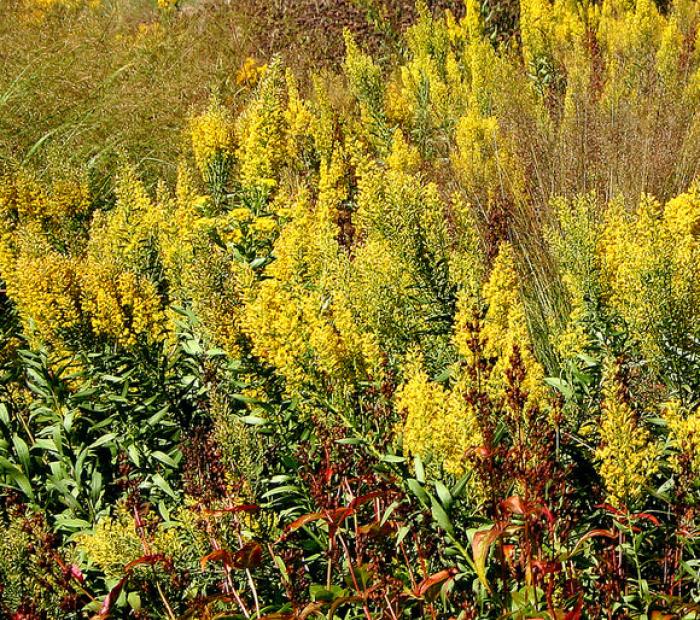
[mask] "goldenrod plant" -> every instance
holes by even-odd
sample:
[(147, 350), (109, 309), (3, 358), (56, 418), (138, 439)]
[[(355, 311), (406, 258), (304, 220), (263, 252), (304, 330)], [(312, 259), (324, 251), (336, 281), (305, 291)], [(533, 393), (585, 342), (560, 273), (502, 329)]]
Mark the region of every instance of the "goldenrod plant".
[[(698, 618), (700, 462), (700, 5), (692, 0), (525, 0), (509, 5), (469, 0), (455, 12), (419, 4), (392, 55), (373, 55), (360, 33), (347, 30), (334, 69), (307, 73), (277, 56), (248, 54), (177, 116), (177, 146), (163, 144), (163, 166), (144, 161), (142, 147), (125, 138), (104, 168), (85, 152), (61, 158), (42, 138), (26, 155), (7, 157), (0, 177), (0, 616), (19, 618)], [(224, 11), (197, 2), (153, 2), (131, 62), (159, 67), (168, 50), (179, 54), (191, 11)], [(14, 15), (51, 25), (113, 13), (110, 3), (44, 3), (13, 5)], [(11, 124), (14, 93), (0, 90), (0, 127)], [(165, 114), (171, 98), (152, 94), (152, 115)], [(358, 3), (380, 20), (383, 3)], [(12, 132), (19, 155), (26, 146), (22, 131)], [(107, 148), (107, 136), (96, 130), (94, 149)], [(146, 159), (159, 158), (154, 137)]]

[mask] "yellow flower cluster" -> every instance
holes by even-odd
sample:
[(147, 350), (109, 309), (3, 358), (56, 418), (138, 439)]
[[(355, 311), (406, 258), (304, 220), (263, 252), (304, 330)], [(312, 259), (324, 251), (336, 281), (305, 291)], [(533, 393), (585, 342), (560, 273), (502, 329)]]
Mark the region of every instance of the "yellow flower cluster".
[(80, 301), (81, 281), (79, 256), (85, 241), (71, 227), (72, 222), (86, 216), (90, 209), (89, 189), (83, 178), (57, 177), (47, 188), (25, 171), (19, 170), (0, 179), (0, 217), (3, 221), (3, 229), (0, 235), (0, 279), (5, 282), (8, 296), (17, 303), (25, 334), (35, 346), (43, 343), (59, 346), (63, 338), (81, 326), (82, 314)]
[(243, 234), (242, 230), (255, 218), (250, 208), (241, 207), (216, 216), (206, 215), (209, 197), (197, 193), (192, 172), (186, 166), (180, 165), (175, 198), (162, 198), (162, 218), (158, 227), (158, 247), (169, 287), (170, 300), (172, 305), (192, 308), (210, 342), (222, 348), (233, 357), (239, 355), (240, 329), (238, 316), (241, 310), (241, 295), (246, 277), (245, 268), (235, 262), (227, 244), (238, 243)]
[(611, 306), (625, 323), (631, 336), (647, 359), (657, 369), (661, 367), (669, 346), (683, 350), (687, 345), (687, 340), (700, 337), (700, 239), (697, 234), (700, 227), (700, 190), (696, 186), (687, 193), (670, 200), (664, 207), (651, 197), (644, 197), (633, 213), (627, 213), (620, 202), (612, 202), (608, 209), (599, 247), (602, 266), (603, 290)]
[(350, 389), (347, 383), (358, 369), (377, 368), (379, 355), (374, 339), (357, 325), (352, 311), (352, 300), (342, 288), (334, 288), (342, 276), (342, 265), (349, 266), (338, 254), (336, 215), (337, 210), (347, 191), (344, 187), (344, 168), (340, 153), (336, 152), (332, 160), (321, 164), (318, 196), (315, 204), (311, 204), (307, 192), (300, 192), (288, 212), (289, 220), (275, 243), (276, 260), (265, 270), (268, 277), (251, 291), (242, 318), (244, 328), (252, 343), (254, 353), (275, 367), (286, 379), (290, 390), (296, 390), (320, 375), (337, 385), (341, 393)]
[(604, 389), (604, 397), (599, 431), (600, 441), (595, 454), (599, 464), (598, 470), (605, 485), (609, 502), (616, 506), (633, 507), (640, 498), (644, 490), (659, 467), (660, 447), (639, 419), (638, 415), (620, 396), (620, 387), (613, 379), (609, 379)]
[(164, 339), (165, 313), (155, 280), (148, 275), (149, 257), (155, 250), (159, 220), (161, 215), (132, 169), (124, 169), (117, 185), (117, 203), (113, 210), (99, 214), (94, 219), (85, 258), (82, 267), (82, 308), (89, 316), (94, 333), (98, 336), (105, 336), (126, 347), (133, 346), (142, 338), (151, 343)]
[(700, 408), (691, 413), (686, 412), (677, 399), (666, 404), (663, 415), (668, 425), (670, 442), (675, 451), (671, 459), (671, 465), (674, 471), (689, 480), (683, 480), (693, 485), (700, 476)]
[(57, 176), (47, 187), (26, 170), (21, 169), (12, 174), (6, 175), (2, 180), (0, 191), (0, 213), (6, 220), (15, 221), (42, 220), (46, 225), (55, 226), (59, 225), (62, 219), (86, 215), (89, 211), (91, 204), (89, 188), (85, 177)]
[(77, 538), (77, 549), (82, 554), (109, 579), (118, 579), (124, 576), (124, 566), (145, 555), (164, 554), (171, 558), (181, 552), (183, 539), (174, 528), (167, 528), (160, 526), (144, 528), (140, 535), (135, 526), (135, 516), (123, 504), (119, 504), (112, 516), (101, 517), (91, 533), (81, 533)]
[(448, 472), (458, 476), (465, 473), (467, 466), (467, 456), (484, 443), (475, 413), (466, 402), (464, 392), (466, 385), (462, 382), (449, 389), (430, 379), (425, 370), (423, 360), (420, 354), (413, 352), (407, 358), (404, 365), (405, 381), (395, 395), (396, 407), (406, 415), (403, 430), (403, 446), (407, 453), (434, 460)]
[(218, 161), (226, 161), (233, 151), (233, 128), (232, 121), (228, 112), (218, 101), (214, 100), (203, 114), (192, 116), (189, 121), (190, 136), (195, 162), (202, 176), (206, 178), (210, 175), (212, 166)]
[(589, 319), (589, 305), (600, 298), (600, 263), (597, 252), (602, 230), (595, 193), (568, 200), (560, 198), (553, 201), (552, 206), (555, 217), (555, 223), (549, 227), (545, 234), (560, 273), (567, 298), (568, 305), (564, 326), (550, 325), (554, 347), (561, 360), (572, 360), (579, 354), (584, 353), (591, 343), (585, 322)]
[(24, 332), (32, 345), (51, 344), (55, 346), (60, 344), (64, 336), (81, 326), (82, 312), (80, 301), (80, 280), (79, 265), (74, 258), (61, 254), (50, 247), (41, 233), (24, 229), (18, 237), (17, 242), (17, 255), (11, 272), (3, 272), (2, 277), (7, 281), (7, 293), (16, 302), (23, 324)]
[(173, 9), (177, 7), (178, 0), (157, 0), (158, 8), (164, 11), (168, 11)]
[(286, 130), (284, 103), (284, 81), (280, 62), (274, 62), (268, 69), (258, 85), (256, 94), (251, 103), (237, 119), (235, 125), (235, 134), (238, 147), (235, 153), (239, 163), (239, 182), (246, 188), (269, 188), (276, 185), (278, 171), (285, 158), (286, 150), (285, 146)]
[(267, 69), (267, 64), (260, 64), (255, 58), (248, 56), (236, 75), (236, 84), (243, 86), (254, 86), (264, 74)]
[[(538, 406), (545, 400), (544, 370), (534, 356), (531, 344), (527, 319), (524, 305), (520, 296), (519, 277), (516, 268), (514, 252), (509, 244), (503, 243), (495, 260), (489, 277), (483, 288), (483, 297), (487, 310), (481, 334), (485, 342), (484, 349), (485, 356), (496, 360), (488, 381), (490, 390), (496, 399), (503, 399), (506, 388), (506, 371), (510, 367), (516, 346), (526, 373), (521, 388), (528, 394), (526, 408)], [(466, 356), (468, 352), (461, 348), (460, 353)]]
[(365, 128), (367, 138), (381, 150), (385, 149), (387, 134), (384, 107), (384, 88), (381, 70), (369, 55), (362, 52), (350, 32), (346, 30), (344, 34), (346, 49), (346, 53), (344, 67), (351, 91), (359, 103), (362, 124)]

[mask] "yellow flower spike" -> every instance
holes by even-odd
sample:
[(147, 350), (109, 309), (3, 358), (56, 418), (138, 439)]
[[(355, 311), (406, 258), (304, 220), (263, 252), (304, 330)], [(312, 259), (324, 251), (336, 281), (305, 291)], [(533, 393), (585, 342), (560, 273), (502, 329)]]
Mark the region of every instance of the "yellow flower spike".
[(684, 484), (693, 484), (700, 476), (700, 407), (691, 413), (685, 410), (677, 399), (664, 404), (662, 414), (668, 425), (670, 442), (675, 451), (670, 460), (670, 464), (674, 472), (682, 476)]
[(609, 502), (616, 506), (633, 507), (641, 497), (645, 487), (658, 470), (661, 447), (641, 423), (637, 415), (620, 396), (620, 387), (613, 378), (608, 378), (604, 387), (604, 397), (599, 431), (600, 439), (595, 455), (599, 465), (599, 472), (606, 488)]
[(189, 124), (190, 138), (196, 164), (203, 178), (208, 179), (211, 168), (218, 161), (225, 161), (233, 154), (233, 125), (232, 120), (228, 112), (215, 98), (204, 113), (190, 117)]
[(283, 105), (284, 88), (280, 64), (276, 61), (266, 72), (258, 86), (254, 99), (237, 119), (235, 125), (235, 134), (238, 145), (236, 154), (239, 164), (239, 179), (244, 188), (263, 188), (269, 190), (275, 187), (278, 177), (278, 173), (286, 155), (286, 123)]
[(453, 475), (462, 476), (468, 468), (468, 456), (484, 442), (480, 431), (475, 413), (465, 400), (464, 393), (466, 386), (463, 382), (459, 382), (451, 389), (447, 389), (440, 384), (430, 380), (424, 368), (423, 359), (420, 353), (414, 351), (409, 353), (404, 363), (404, 381), (395, 394), (394, 399), (397, 410), (404, 412), (403, 441), (404, 450), (409, 454), (416, 455), (427, 461), (431, 459)]
[(417, 172), (421, 162), (421, 158), (418, 150), (415, 146), (409, 145), (400, 129), (396, 129), (393, 136), (391, 151), (387, 160), (387, 164), (392, 170), (405, 172), (411, 174)]
[(246, 59), (236, 75), (236, 83), (240, 86), (246, 86), (250, 87), (255, 85), (264, 74), (267, 69), (267, 65), (261, 64), (253, 57), (249, 56)]
[(496, 360), (488, 382), (488, 388), (496, 403), (504, 397), (506, 388), (506, 370), (510, 367), (512, 357), (517, 346), (525, 371), (525, 375), (522, 388), (528, 393), (526, 408), (541, 407), (546, 401), (546, 390), (544, 384), (544, 369), (534, 357), (524, 305), (520, 297), (519, 286), (520, 279), (516, 270), (515, 256), (512, 247), (506, 243), (501, 244), (490, 275), (483, 288), (482, 294), (487, 310), (481, 334), (484, 340), (484, 356)]
[(124, 347), (132, 347), (141, 338), (150, 343), (158, 342), (165, 338), (166, 315), (155, 283), (140, 271), (147, 262), (145, 254), (158, 243), (159, 228), (166, 215), (161, 205), (152, 201), (132, 168), (125, 168), (120, 175), (116, 187), (117, 204), (110, 212), (97, 214), (94, 218), (86, 256), (81, 265), (81, 305), (88, 315), (95, 335), (109, 338)]

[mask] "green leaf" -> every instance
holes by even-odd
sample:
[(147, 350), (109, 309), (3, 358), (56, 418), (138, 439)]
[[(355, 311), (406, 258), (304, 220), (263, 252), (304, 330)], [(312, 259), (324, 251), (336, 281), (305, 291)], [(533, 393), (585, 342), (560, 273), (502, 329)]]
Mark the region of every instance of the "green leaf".
[(433, 518), (438, 525), (449, 534), (454, 535), (454, 529), (447, 513), (438, 500), (434, 496), (430, 495), (431, 505), (431, 510)]
[(91, 445), (90, 443), (89, 449), (94, 449), (104, 445), (112, 441), (116, 438), (116, 434), (112, 433), (107, 433), (95, 441)]
[(452, 497), (456, 499), (460, 498), (464, 492), (470, 479), (472, 475), (472, 471), (468, 472), (452, 487), (451, 492)]
[(406, 483), (409, 489), (418, 499), (426, 508), (430, 501), (428, 495), (418, 480), (414, 479), (408, 479)]
[(416, 455), (414, 458), (414, 466), (416, 474), (416, 478), (420, 483), (425, 484), (425, 474), (424, 467), (422, 461), (420, 457)]
[(442, 505), (446, 510), (449, 510), (452, 504), (453, 500), (449, 490), (447, 488), (441, 481), (436, 481), (435, 484), (436, 491)]
[(29, 449), (25, 441), (15, 433), (12, 437), (12, 441), (18, 458), (22, 465), (23, 469), (26, 474), (30, 474), (30, 458)]
[(545, 383), (553, 387), (557, 390), (563, 395), (566, 400), (572, 399), (574, 393), (572, 388), (567, 382), (560, 378), (552, 377), (545, 378)]
[(141, 598), (137, 592), (130, 592), (127, 597), (127, 601), (133, 610), (138, 611), (141, 609)]
[(7, 459), (0, 456), (0, 465), (5, 471), (6, 476), (13, 480), (17, 486), (29, 499), (34, 500), (34, 495), (32, 487), (29, 480), (19, 468), (18, 466), (12, 463)]
[(178, 499), (178, 496), (167, 481), (163, 477), (161, 474), (157, 473), (153, 475), (152, 480), (154, 484), (172, 498), (176, 500)]
[(37, 439), (32, 447), (32, 449), (36, 448), (53, 452), (59, 452), (53, 440), (51, 439)]
[(329, 602), (341, 597), (346, 596), (347, 593), (345, 589), (337, 585), (333, 585), (329, 588), (323, 585), (317, 584), (311, 584), (309, 587), (309, 592), (310, 596), (313, 601), (327, 601)]
[(249, 415), (247, 416), (243, 416), (238, 418), (243, 422), (249, 425), (256, 426), (261, 426), (266, 424), (267, 420), (258, 416)]
[(134, 444), (132, 444), (127, 447), (127, 452), (131, 460), (136, 466), (138, 469), (140, 466), (140, 456), (138, 450)]
[(337, 440), (336, 439), (336, 443), (342, 445), (362, 445), (367, 443), (365, 439), (361, 438), (345, 438)]
[(175, 460), (166, 454), (161, 451), (154, 451), (152, 454), (153, 457), (159, 461), (167, 465), (172, 468), (177, 468), (178, 464)]
[(393, 463), (404, 463), (406, 460), (406, 458), (402, 456), (394, 455), (390, 454), (386, 454), (382, 456), (380, 460), (384, 462)]
[(9, 413), (7, 407), (4, 403), (0, 403), (0, 420), (5, 426), (9, 428), (10, 424), (10, 418)]

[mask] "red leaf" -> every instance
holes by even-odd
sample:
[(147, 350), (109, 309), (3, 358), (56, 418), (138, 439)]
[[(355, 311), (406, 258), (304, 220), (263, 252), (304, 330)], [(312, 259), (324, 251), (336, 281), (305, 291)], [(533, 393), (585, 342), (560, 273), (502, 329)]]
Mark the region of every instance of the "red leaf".
[(324, 516), (329, 525), (329, 536), (333, 538), (338, 529), (347, 518), (355, 513), (355, 509), (349, 506), (328, 511), (325, 511)]
[(129, 573), (135, 566), (143, 564), (153, 565), (166, 560), (166, 556), (163, 554), (153, 554), (151, 555), (145, 555), (133, 561), (128, 563), (124, 568), (125, 573)]
[(418, 584), (414, 592), (417, 598), (423, 597), (431, 588), (452, 578), (456, 575), (458, 571), (456, 568), (452, 567), (453, 568), (445, 569), (428, 577)]
[(356, 498), (352, 500), (349, 507), (352, 508), (356, 508), (378, 497), (382, 496), (382, 491), (374, 491), (367, 494)]
[(491, 591), (486, 576), (486, 560), (488, 556), (491, 545), (501, 536), (504, 531), (504, 524), (496, 524), (489, 529), (476, 532), (472, 540), (472, 551), (474, 559), (475, 569), (480, 580), (487, 590)]
[(577, 542), (573, 549), (569, 555), (569, 558), (573, 557), (578, 550), (581, 545), (587, 540), (594, 537), (603, 537), (608, 538), (614, 540), (618, 538), (618, 534), (612, 530), (604, 529), (595, 529), (588, 532), (581, 537)]
[(582, 615), (583, 603), (583, 597), (579, 595), (577, 603), (574, 609), (566, 613), (564, 620), (580, 620)]
[(85, 578), (78, 566), (71, 564), (66, 571), (68, 576), (72, 577), (79, 582), (82, 583), (84, 582)]
[(537, 515), (538, 516), (544, 516), (550, 524), (554, 524), (554, 517), (550, 510), (546, 506), (539, 504), (533, 504), (526, 502), (518, 496), (512, 496), (501, 502), (501, 505), (504, 509), (513, 514), (517, 514), (525, 516)]
[(95, 618), (100, 619), (105, 618), (109, 615), (112, 604), (116, 601), (125, 585), (129, 575), (124, 575), (110, 591), (105, 598), (98, 614)]
[(529, 511), (524, 501), (518, 496), (512, 496), (501, 502), (502, 507), (511, 513), (523, 515), (528, 514)]
[(233, 514), (241, 512), (256, 512), (261, 508), (257, 505), (253, 504), (244, 504), (231, 507), (224, 508), (218, 509), (204, 509), (201, 511), (205, 514), (210, 515)]
[(558, 572), (560, 569), (560, 564), (556, 562), (549, 561), (543, 560), (533, 560), (530, 565), (540, 574), (552, 574)]
[(277, 542), (282, 542), (293, 532), (307, 524), (324, 518), (324, 514), (316, 512), (318, 513), (311, 513), (303, 515), (295, 520), (286, 527)]
[(386, 536), (390, 534), (392, 530), (398, 529), (399, 525), (396, 521), (390, 520), (382, 524), (378, 520), (371, 523), (360, 526), (357, 531), (358, 535), (363, 536), (377, 537), (382, 536)]
[(351, 506), (343, 507), (331, 510), (326, 510), (322, 513), (309, 513), (298, 518), (286, 527), (277, 542), (282, 542), (293, 532), (309, 523), (323, 519), (329, 524), (329, 535), (332, 539), (344, 520), (355, 513), (355, 509)]
[(242, 548), (233, 554), (231, 561), (232, 566), (238, 569), (250, 569), (258, 567), (262, 560), (262, 548), (258, 543), (250, 542), (245, 544)]
[(627, 514), (627, 510), (617, 508), (608, 503), (604, 503), (600, 504), (596, 504), (594, 508), (601, 508), (612, 514), (621, 515)]
[(226, 565), (232, 565), (232, 555), (228, 550), (224, 549), (218, 549), (208, 554), (201, 559), (200, 563), (203, 570), (205, 570), (206, 564), (211, 561), (222, 561)]
[(636, 513), (631, 515), (630, 514), (630, 519), (645, 519), (649, 521), (653, 524), (658, 527), (660, 526), (660, 521), (653, 515), (649, 513)]
[(651, 611), (651, 620), (673, 620), (678, 616), (657, 610)]

